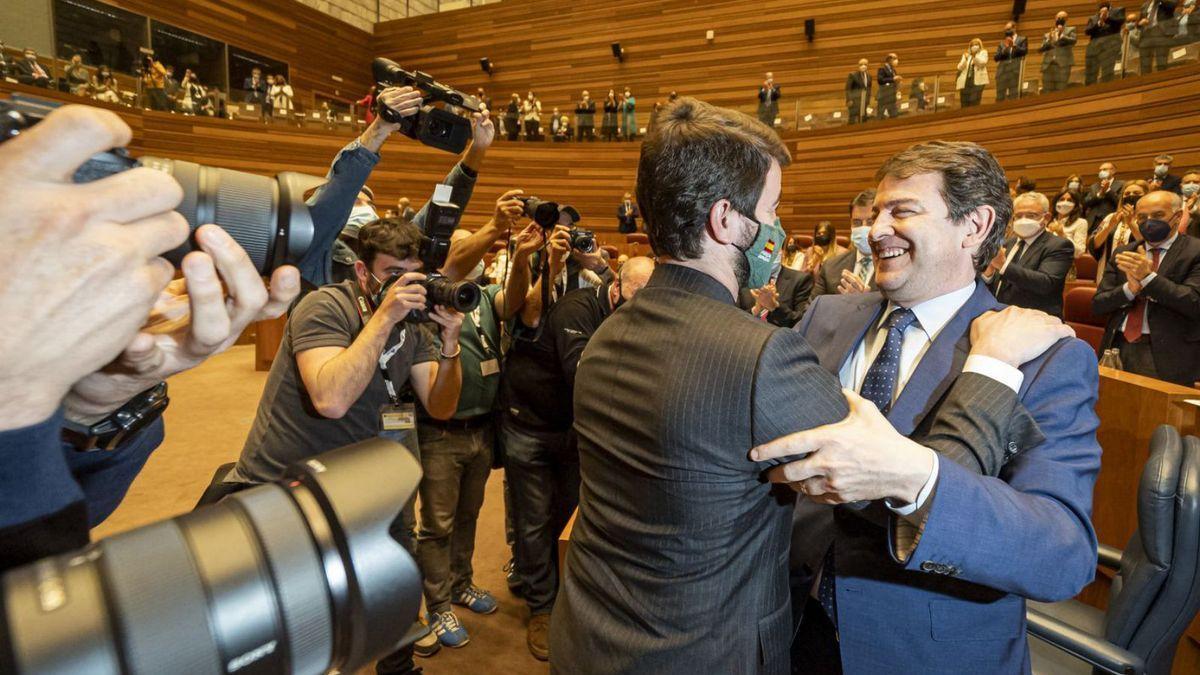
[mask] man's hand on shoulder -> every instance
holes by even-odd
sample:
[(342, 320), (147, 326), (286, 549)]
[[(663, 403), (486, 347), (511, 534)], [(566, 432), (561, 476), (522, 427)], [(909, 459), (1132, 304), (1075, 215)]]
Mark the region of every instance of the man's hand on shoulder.
[(1075, 337), (1074, 331), (1060, 320), (1041, 311), (1011, 306), (999, 312), (991, 311), (984, 313), (973, 321), (970, 329), (971, 355), (990, 357), (1016, 368), (1038, 357), (1063, 338)]

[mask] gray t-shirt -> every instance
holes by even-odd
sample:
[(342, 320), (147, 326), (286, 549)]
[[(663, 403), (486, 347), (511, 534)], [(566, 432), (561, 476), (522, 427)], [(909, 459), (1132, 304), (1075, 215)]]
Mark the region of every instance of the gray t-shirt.
[[(290, 315), (280, 347), (272, 366), (255, 420), (236, 467), (225, 480), (229, 482), (267, 482), (279, 479), (287, 466), (320, 453), (377, 436), (380, 430), (380, 409), (391, 402), (381, 373), (377, 370), (362, 395), (341, 419), (328, 419), (317, 413), (301, 378), (295, 356), (305, 350), (323, 347), (348, 347), (363, 329), (363, 319), (356, 307), (355, 280), (322, 287), (304, 297)], [(388, 365), (390, 377), (399, 393), (405, 390), (411, 366), (437, 359), (437, 349), (431, 329), (426, 325), (399, 323), (385, 345), (384, 354), (395, 351)]]

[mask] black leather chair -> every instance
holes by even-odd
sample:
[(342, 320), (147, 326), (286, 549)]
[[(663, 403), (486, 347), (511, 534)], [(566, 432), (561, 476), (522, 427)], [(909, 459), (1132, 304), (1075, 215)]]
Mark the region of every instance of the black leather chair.
[(1030, 641), (1034, 674), (1047, 674), (1099, 672), (1169, 674), (1178, 642), (1200, 607), (1200, 438), (1181, 438), (1176, 429), (1165, 424), (1155, 431), (1138, 490), (1138, 527), (1124, 552), (1101, 544), (1098, 555), (1099, 563), (1116, 571), (1107, 613), (1075, 600), (1049, 604), (1028, 602), (1028, 633), (1038, 639)]

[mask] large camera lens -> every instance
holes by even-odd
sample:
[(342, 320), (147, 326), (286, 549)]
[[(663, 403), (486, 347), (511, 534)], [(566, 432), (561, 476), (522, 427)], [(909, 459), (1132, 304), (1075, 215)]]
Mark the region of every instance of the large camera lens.
[(527, 197), (522, 199), (524, 215), (531, 219), (544, 229), (552, 229), (559, 221), (561, 216), (558, 204), (553, 202), (546, 202), (541, 200), (536, 197)]
[(428, 279), (425, 283), (427, 291), (427, 302), (430, 308), (436, 305), (442, 305), (463, 313), (473, 311), (479, 304), (481, 297), (480, 289), (475, 283), (468, 281), (460, 281), (456, 282), (442, 276), (435, 276)]
[(420, 577), (414, 562), (387, 531), (419, 483), (421, 471), (412, 455), (399, 444), (377, 438), (324, 454), (291, 468), (283, 482), (252, 488), (186, 515), (101, 540), (80, 552), (52, 557), (9, 572), (3, 579), (3, 605), (9, 636), (9, 661), (19, 673), (149, 673), (302, 673), (351, 672), (397, 647), (420, 610)]

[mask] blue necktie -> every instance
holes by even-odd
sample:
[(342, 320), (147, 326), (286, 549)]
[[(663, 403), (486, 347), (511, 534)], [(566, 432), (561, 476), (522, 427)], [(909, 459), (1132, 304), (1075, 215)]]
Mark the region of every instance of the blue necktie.
[(897, 308), (887, 318), (885, 324), (888, 331), (883, 347), (867, 371), (859, 394), (876, 405), (885, 415), (891, 407), (893, 394), (898, 377), (904, 332), (910, 326), (917, 322), (916, 316), (911, 309)]

